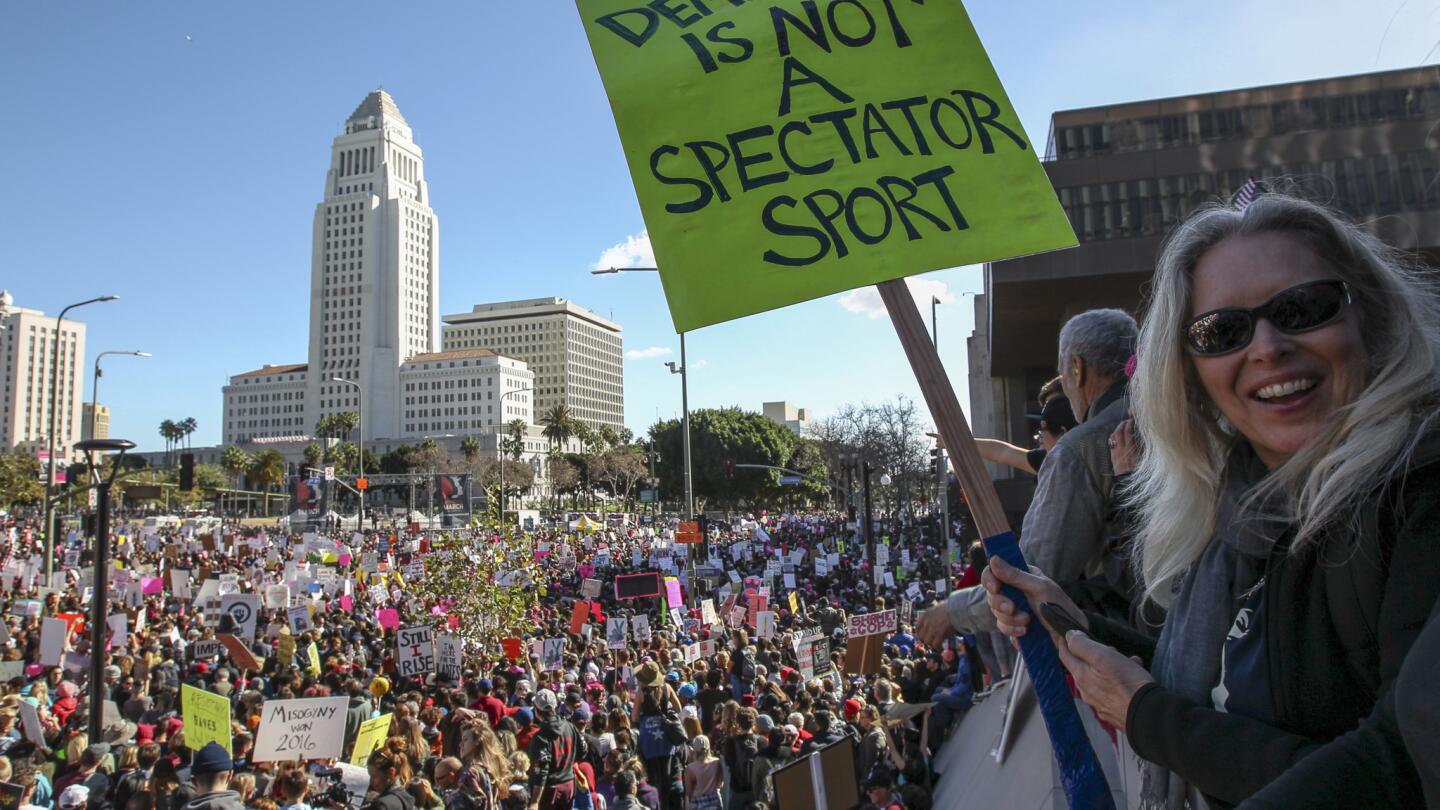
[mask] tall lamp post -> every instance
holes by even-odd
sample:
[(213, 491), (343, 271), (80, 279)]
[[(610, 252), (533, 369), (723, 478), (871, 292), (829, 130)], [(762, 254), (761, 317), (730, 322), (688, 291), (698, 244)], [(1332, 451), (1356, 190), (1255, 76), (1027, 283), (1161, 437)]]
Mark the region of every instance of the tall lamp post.
[[(502, 393), (499, 398), (502, 411), (497, 416), (497, 431), (496, 435), (497, 455), (497, 473), (499, 492), (499, 518), (501, 526), (505, 526), (505, 485), (503, 473), (504, 455), (502, 447), (502, 437), (506, 423), (504, 419), (504, 401), (507, 397), (517, 394), (534, 391), (532, 387), (525, 387)], [(532, 403), (532, 419), (533, 417), (533, 401)]]
[[(685, 332), (679, 332), (681, 361), (678, 366), (672, 362), (666, 363), (672, 374), (680, 374), (682, 386), (682, 439), (686, 509), (687, 516), (693, 518), (695, 514), (690, 451), (690, 430), (688, 404), (688, 381), (686, 355)], [(658, 268), (650, 267), (634, 267), (620, 268), (612, 267), (592, 271), (592, 275), (614, 274), (628, 272), (658, 272)]]
[(96, 433), (96, 423), (98, 407), (98, 381), (102, 375), (100, 359), (110, 355), (122, 355), (146, 358), (153, 356), (150, 352), (138, 351), (105, 351), (98, 354), (95, 359), (92, 383), (92, 410), (89, 430), (91, 439), (97, 438)]
[[(332, 382), (346, 384), (354, 387), (357, 392), (357, 430), (359, 434), (358, 445), (358, 463), (359, 477), (364, 478), (364, 462), (363, 403), (363, 389), (358, 382), (336, 376), (329, 379)], [(364, 498), (365, 490), (357, 486), (358, 498), (357, 521), (357, 531), (364, 533)]]
[(76, 443), (75, 448), (84, 452), (91, 467), (95, 465), (95, 453), (119, 452), (108, 478), (97, 482), (97, 512), (94, 554), (94, 576), (90, 623), (90, 672), (89, 739), (100, 739), (103, 731), (104, 702), (101, 698), (100, 690), (107, 661), (108, 608), (109, 528), (111, 489), (121, 467), (119, 460), (136, 443), (122, 439), (92, 439)]
[(45, 493), (44, 522), (43, 528), (45, 540), (44, 545), (45, 558), (44, 563), (45, 580), (48, 586), (53, 576), (54, 523), (54, 492), (56, 480), (56, 422), (58, 406), (59, 371), (61, 327), (64, 317), (70, 310), (90, 304), (118, 300), (118, 295), (104, 295), (69, 305), (62, 309), (57, 317), (53, 339), (49, 423), (48, 431), (47, 482)]
[[(682, 392), (682, 439), (683, 475), (685, 490), (685, 515), (687, 520), (692, 520), (696, 517), (694, 500), (690, 436), (690, 417), (688, 407), (688, 375), (687, 370), (685, 332), (679, 332), (680, 347), (680, 362), (678, 366), (673, 362), (665, 363), (671, 373), (680, 375)], [(592, 271), (592, 275), (613, 274), (627, 272), (659, 272), (657, 267), (632, 267), (622, 268), (612, 267)], [(695, 600), (694, 579), (694, 570), (696, 566), (696, 556), (693, 546), (687, 554), (691, 600)], [(708, 546), (708, 542), (704, 542), (701, 547)]]

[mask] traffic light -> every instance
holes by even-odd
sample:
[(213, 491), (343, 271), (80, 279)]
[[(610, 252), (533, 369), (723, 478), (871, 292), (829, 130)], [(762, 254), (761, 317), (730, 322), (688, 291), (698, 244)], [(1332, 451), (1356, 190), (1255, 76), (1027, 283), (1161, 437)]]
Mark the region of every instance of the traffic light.
[(723, 463), (725, 477), (733, 479), (734, 477), (735, 466), (733, 460), (726, 459)]
[(179, 487), (180, 491), (188, 492), (194, 490), (195, 456), (191, 453), (184, 453), (180, 457)]
[(938, 476), (942, 468), (941, 450), (937, 447), (930, 450), (931, 466), (932, 474)]

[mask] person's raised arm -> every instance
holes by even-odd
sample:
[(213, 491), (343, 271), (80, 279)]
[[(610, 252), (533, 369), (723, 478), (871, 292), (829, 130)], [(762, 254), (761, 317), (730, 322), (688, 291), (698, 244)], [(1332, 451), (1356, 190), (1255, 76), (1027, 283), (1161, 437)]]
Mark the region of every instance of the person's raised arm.
[(1027, 455), (1028, 451), (1015, 445), (997, 439), (975, 438), (975, 443), (978, 453), (984, 460), (1011, 467), (1026, 473), (1034, 474), (1036, 470), (1030, 465)]

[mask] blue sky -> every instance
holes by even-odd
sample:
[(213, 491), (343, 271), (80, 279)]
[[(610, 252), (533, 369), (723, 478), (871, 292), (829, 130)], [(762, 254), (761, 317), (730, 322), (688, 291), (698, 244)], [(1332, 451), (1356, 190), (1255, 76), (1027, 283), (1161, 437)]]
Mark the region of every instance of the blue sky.
[[(322, 191), (331, 141), (354, 106), (377, 84), (392, 92), (426, 154), (433, 205), (441, 221), (441, 310), (463, 312), (477, 302), (546, 295), (566, 296), (624, 324), (626, 348), (648, 356), (626, 360), (627, 423), (636, 430), (679, 411), (678, 381), (661, 365), (679, 349), (655, 276), (591, 277), (588, 272), (609, 248), (621, 257), (644, 228), (608, 106), (572, 2), (560, 0), (467, 2), (7, 3), (0, 7), (0, 70), (6, 78), (0, 139), (0, 239), (6, 257), (0, 283), (23, 305), (55, 313), (67, 303), (107, 292), (124, 298), (83, 310), (90, 353), (117, 348), (152, 351), (151, 359), (107, 358), (103, 401), (114, 409), (112, 434), (158, 448), (158, 422), (192, 416), (200, 422), (195, 444), (218, 442), (225, 377), (267, 363), (305, 361), (311, 218)], [(1318, 0), (1304, 4), (1225, 0), (1203, 3), (970, 2), (970, 12), (1032, 140), (1042, 147), (1053, 110), (1417, 65), (1440, 43), (1440, 2)], [(919, 395), (887, 318), (875, 317), (878, 298), (864, 293), (823, 299), (701, 330), (689, 337), (691, 405), (759, 407), (762, 401), (786, 399), (824, 416), (845, 402)], [(969, 295), (981, 287), (978, 268), (926, 274), (921, 299), (936, 291), (951, 302), (940, 309), (941, 356), (966, 405), (965, 342), (972, 328)]]

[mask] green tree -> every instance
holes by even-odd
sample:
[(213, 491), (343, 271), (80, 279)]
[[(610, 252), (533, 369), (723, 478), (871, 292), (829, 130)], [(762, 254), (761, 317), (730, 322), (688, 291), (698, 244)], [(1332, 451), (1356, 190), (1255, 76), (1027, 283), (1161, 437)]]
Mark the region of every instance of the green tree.
[(353, 473), (358, 469), (357, 463), (359, 458), (358, 446), (350, 442), (342, 442), (330, 448), (326, 453), (326, 463), (337, 468), (337, 472), (346, 474)]
[(410, 472), (412, 465), (412, 457), (416, 450), (415, 446), (406, 445), (394, 448), (379, 459), (377, 467), (370, 467), (367, 460), (367, 469), (376, 469), (386, 474), (404, 474)]
[(528, 424), (522, 419), (515, 419), (510, 422), (507, 427), (508, 438), (507, 438), (505, 451), (513, 460), (518, 462), (522, 458), (524, 451), (524, 442), (528, 429)]
[(160, 423), (158, 432), (165, 441), (165, 453), (167, 467), (172, 463), (172, 454), (174, 443), (178, 435), (178, 426), (176, 422), (169, 419), (165, 419)]
[[(287, 472), (287, 464), (282, 454), (272, 449), (267, 449), (259, 452), (254, 456), (249, 473), (249, 478), (263, 488), (267, 493), (284, 483)], [(265, 514), (269, 517), (269, 498), (266, 497)]]
[[(789, 461), (784, 466), (822, 482), (830, 479), (825, 454), (819, 443), (813, 439), (799, 438), (795, 442)], [(797, 496), (812, 502), (826, 501), (831, 497), (832, 489), (815, 481), (805, 480), (801, 484), (788, 488)]]
[(314, 467), (318, 467), (322, 462), (326, 455), (326, 451), (320, 445), (313, 441), (310, 441), (303, 450), (303, 456), (307, 466)]
[(190, 449), (190, 436), (195, 432), (198, 427), (198, 421), (193, 417), (187, 417), (176, 424), (178, 436), (185, 441), (186, 448)]
[(249, 468), (251, 463), (250, 457), (237, 446), (232, 445), (225, 447), (221, 457), (221, 466), (229, 476), (232, 489), (238, 486), (238, 479), (242, 478)]
[(575, 423), (567, 406), (562, 403), (551, 407), (541, 416), (539, 423), (544, 426), (542, 434), (554, 449), (560, 447), (573, 436)]
[[(789, 430), (757, 413), (727, 408), (698, 410), (691, 413), (691, 449), (693, 486), (697, 501), (710, 501), (730, 507), (746, 504), (766, 506), (781, 495), (775, 474), (762, 470), (740, 469), (727, 476), (725, 462), (785, 466), (793, 453), (796, 437)], [(656, 449), (661, 455), (660, 479), (667, 496), (676, 500), (684, 495), (681, 421), (672, 419), (658, 422), (650, 428), (650, 434)]]
[(359, 424), (359, 416), (357, 412), (353, 411), (345, 411), (333, 414), (333, 429), (336, 435), (348, 442), (351, 437), (351, 433), (356, 430)]
[(459, 448), (466, 461), (473, 463), (481, 451), (481, 446), (477, 438), (473, 435), (467, 435), (460, 444)]
[(41, 465), (35, 455), (19, 451), (0, 454), (0, 501), (9, 506), (38, 503), (44, 498), (44, 486), (40, 480)]

